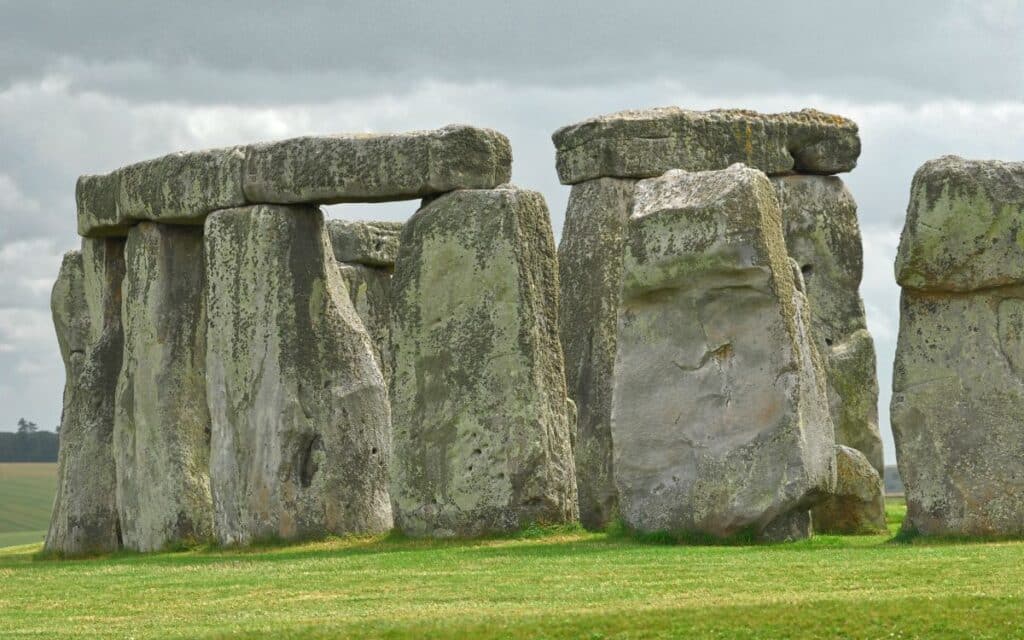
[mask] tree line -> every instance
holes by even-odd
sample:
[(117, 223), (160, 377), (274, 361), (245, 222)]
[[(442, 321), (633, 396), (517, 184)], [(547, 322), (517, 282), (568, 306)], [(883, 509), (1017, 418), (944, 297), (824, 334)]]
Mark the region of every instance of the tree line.
[(56, 432), (39, 430), (36, 424), (21, 417), (17, 424), (17, 431), (13, 433), (7, 432), (0, 432), (0, 462), (54, 462), (58, 461), (59, 437), (59, 426)]

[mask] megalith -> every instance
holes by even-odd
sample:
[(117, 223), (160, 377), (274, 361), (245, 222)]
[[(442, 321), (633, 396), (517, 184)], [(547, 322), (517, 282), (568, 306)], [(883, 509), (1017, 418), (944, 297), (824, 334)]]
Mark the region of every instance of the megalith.
[(896, 279), (902, 288), (900, 325), (894, 371), (891, 419), (900, 473), (905, 486), (908, 507), (903, 529), (925, 535), (1024, 535), (1024, 337), (1024, 237), (1020, 221), (1024, 218), (1024, 162), (974, 161), (948, 155), (925, 163), (915, 174), (896, 263)]
[(208, 283), (207, 394), (212, 420), (210, 471), (216, 536), (223, 544), (241, 544), (264, 538), (291, 539), (315, 535), (378, 533), (392, 528), (392, 518), (388, 492), (388, 467), (391, 454), (388, 395), (385, 383), (374, 357), (371, 341), (352, 305), (333, 255), (322, 212), (312, 205), (263, 205), (218, 211), (206, 218), (205, 254)]
[(568, 394), (577, 404), (578, 416), (574, 450), (581, 523), (589, 529), (602, 529), (616, 516), (617, 498), (612, 470), (612, 443), (610, 423), (612, 400), (612, 379), (616, 349), (616, 324), (626, 226), (632, 205), (634, 180), (601, 178), (574, 185), (571, 190), (558, 255), (561, 291), (559, 313), (561, 343), (564, 353)]
[(124, 272), (124, 241), (119, 239), (83, 239), (81, 251), (65, 254), (51, 298), (51, 307), (66, 374), (61, 423), (57, 491), (44, 548), (48, 552), (71, 555), (114, 551), (120, 547), (121, 537), (116, 501), (116, 476), (112, 440), (114, 425), (114, 397), (122, 358), (121, 289)]
[(386, 381), (390, 382), (390, 348), (389, 325), (391, 280), (402, 226), (402, 222), (329, 220), (327, 224), (333, 252), (352, 303), (372, 340), (375, 355)]
[(140, 551), (156, 551), (170, 546), (207, 541), (213, 537), (213, 511), (209, 473), (211, 421), (206, 401), (206, 297), (202, 227), (145, 222), (130, 228), (125, 249), (126, 270), (123, 287), (124, 357), (117, 389), (113, 448), (117, 465), (117, 494), (124, 547)]
[(800, 279), (787, 256), (779, 206), (771, 184), (763, 173), (737, 164), (721, 171), (688, 172), (675, 170), (637, 183), (626, 238), (619, 312), (611, 421), (614, 456), (613, 465), (622, 519), (630, 529), (647, 532), (661, 531), (724, 538), (748, 533), (766, 539), (790, 539), (810, 535), (808, 510), (833, 489), (835, 481), (834, 435), (829, 411), (824, 370), (812, 343), (809, 314)]
[(474, 536), (515, 530), (531, 523), (567, 523), (578, 517), (571, 436), (575, 411), (567, 397), (561, 349), (558, 340), (558, 277), (555, 247), (547, 208), (541, 194), (505, 185), (496, 189), (455, 191), (432, 200), (415, 213), (403, 228), (393, 282), (391, 321), (394, 366), (392, 390), (395, 453), (392, 468), (392, 497), (397, 527), (412, 536)]
[[(873, 340), (868, 332), (863, 304), (859, 291), (863, 270), (863, 251), (854, 199), (839, 177), (832, 176), (793, 175), (772, 178), (780, 204), (788, 253), (800, 266), (810, 306), (812, 336), (826, 369), (830, 406), (837, 443), (855, 448), (864, 454), (880, 476), (884, 472), (882, 441), (878, 425), (878, 391)], [(878, 516), (884, 518), (884, 504)]]
[(860, 534), (886, 532), (885, 496), (883, 479), (864, 454), (857, 449), (836, 444), (836, 467), (837, 479), (834, 491), (811, 511), (815, 532), (841, 534)]
[[(716, 171), (740, 162), (774, 177), (775, 185), (788, 185), (786, 241), (795, 249), (833, 266), (831, 274), (813, 281), (812, 286), (830, 278), (843, 286), (829, 295), (819, 286), (809, 290), (809, 297), (830, 295), (837, 302), (821, 314), (844, 331), (837, 339), (828, 331), (812, 332), (824, 346), (826, 337), (837, 345), (822, 353), (829, 374), (832, 411), (843, 423), (835, 427), (844, 441), (861, 448), (881, 467), (881, 442), (878, 436), (874, 352), (857, 289), (860, 278), (860, 242), (855, 203), (838, 178), (823, 175), (853, 170), (861, 147), (856, 124), (843, 117), (811, 110), (774, 115), (744, 110), (692, 111), (669, 107), (609, 114), (561, 128), (553, 134), (560, 180), (572, 186), (559, 252), (561, 291), (560, 323), (569, 392), (577, 404), (580, 417), (575, 447), (582, 524), (593, 529), (604, 527), (616, 513), (610, 417), (617, 314), (626, 221), (633, 206), (633, 186), (637, 179), (661, 176), (666, 170)], [(821, 243), (827, 241), (847, 242), (844, 248)]]

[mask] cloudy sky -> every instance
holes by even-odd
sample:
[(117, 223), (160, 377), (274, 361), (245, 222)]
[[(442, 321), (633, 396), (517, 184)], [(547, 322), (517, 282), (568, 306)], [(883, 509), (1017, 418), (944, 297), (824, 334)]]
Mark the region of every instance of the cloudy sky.
[[(862, 291), (879, 353), (882, 418), (889, 460), (893, 455), (887, 412), (898, 308), (892, 265), (913, 172), (924, 160), (950, 152), (977, 158), (1024, 159), (1024, 0), (736, 2), (730, 4), (679, 0), (616, 2), (487, 1), (282, 3), (259, 0), (202, 3), (203, 11), (188, 11), (171, 2), (57, 2), (0, 0), (0, 430), (11, 430), (22, 415), (51, 430), (59, 421), (63, 374), (48, 309), (49, 292), (63, 252), (76, 246), (74, 184), (79, 173), (101, 172), (174, 150), (224, 145), (310, 133), (418, 129), (463, 122), (496, 128), (510, 136), (514, 152), (514, 182), (545, 194), (559, 235), (568, 191), (557, 182), (550, 133), (560, 126), (613, 110), (675, 104), (688, 108), (741, 107), (775, 111), (813, 107), (850, 116), (860, 124), (864, 150), (858, 168), (845, 178), (859, 202), (866, 266)], [(331, 207), (331, 216), (403, 219), (416, 203)]]

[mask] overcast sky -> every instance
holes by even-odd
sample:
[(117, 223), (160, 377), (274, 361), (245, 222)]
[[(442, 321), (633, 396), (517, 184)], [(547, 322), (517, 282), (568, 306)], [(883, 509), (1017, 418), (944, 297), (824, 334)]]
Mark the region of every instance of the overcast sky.
[[(690, 108), (739, 107), (776, 111), (813, 107), (850, 116), (859, 123), (864, 147), (858, 168), (844, 177), (859, 202), (866, 263), (862, 291), (879, 354), (882, 420), (888, 460), (894, 460), (887, 410), (899, 304), (891, 270), (913, 172), (923, 161), (949, 152), (976, 158), (1024, 159), (1024, 4), (1021, 0), (736, 2), (560, 2), (364, 2), (283, 3), (258, 0), (204, 3), (202, 12), (187, 11), (170, 2), (0, 2), (0, 430), (12, 430), (22, 415), (50, 430), (59, 423), (63, 373), (47, 304), (62, 252), (76, 246), (74, 184), (79, 173), (101, 172), (167, 152), (312, 133), (409, 130), (462, 122), (496, 128), (511, 137), (515, 183), (543, 192), (559, 235), (569, 188), (557, 184), (550, 134), (560, 126), (619, 109), (674, 105)], [(331, 207), (331, 216), (404, 219), (417, 203)]]

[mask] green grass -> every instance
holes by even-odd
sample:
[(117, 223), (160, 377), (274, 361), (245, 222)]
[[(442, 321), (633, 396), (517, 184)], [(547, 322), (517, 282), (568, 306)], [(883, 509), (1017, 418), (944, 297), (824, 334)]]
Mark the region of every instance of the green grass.
[(56, 489), (57, 471), (57, 463), (0, 463), (0, 547), (42, 541), (47, 529)]
[[(463, 542), (413, 541), (396, 536), (356, 539), (334, 539), (291, 546), (270, 545), (250, 550), (195, 549), (183, 552), (148, 555), (125, 554), (77, 561), (40, 560), (39, 544), (0, 550), (0, 637), (279, 638), (382, 637), (391, 638), (672, 638), (681, 636), (723, 638), (1024, 638), (1024, 542), (894, 544), (889, 536), (823, 536), (793, 544), (736, 546), (669, 546), (563, 528), (552, 530), (533, 529), (513, 538)], [(898, 528), (904, 507), (892, 501), (889, 512), (892, 533)]]

